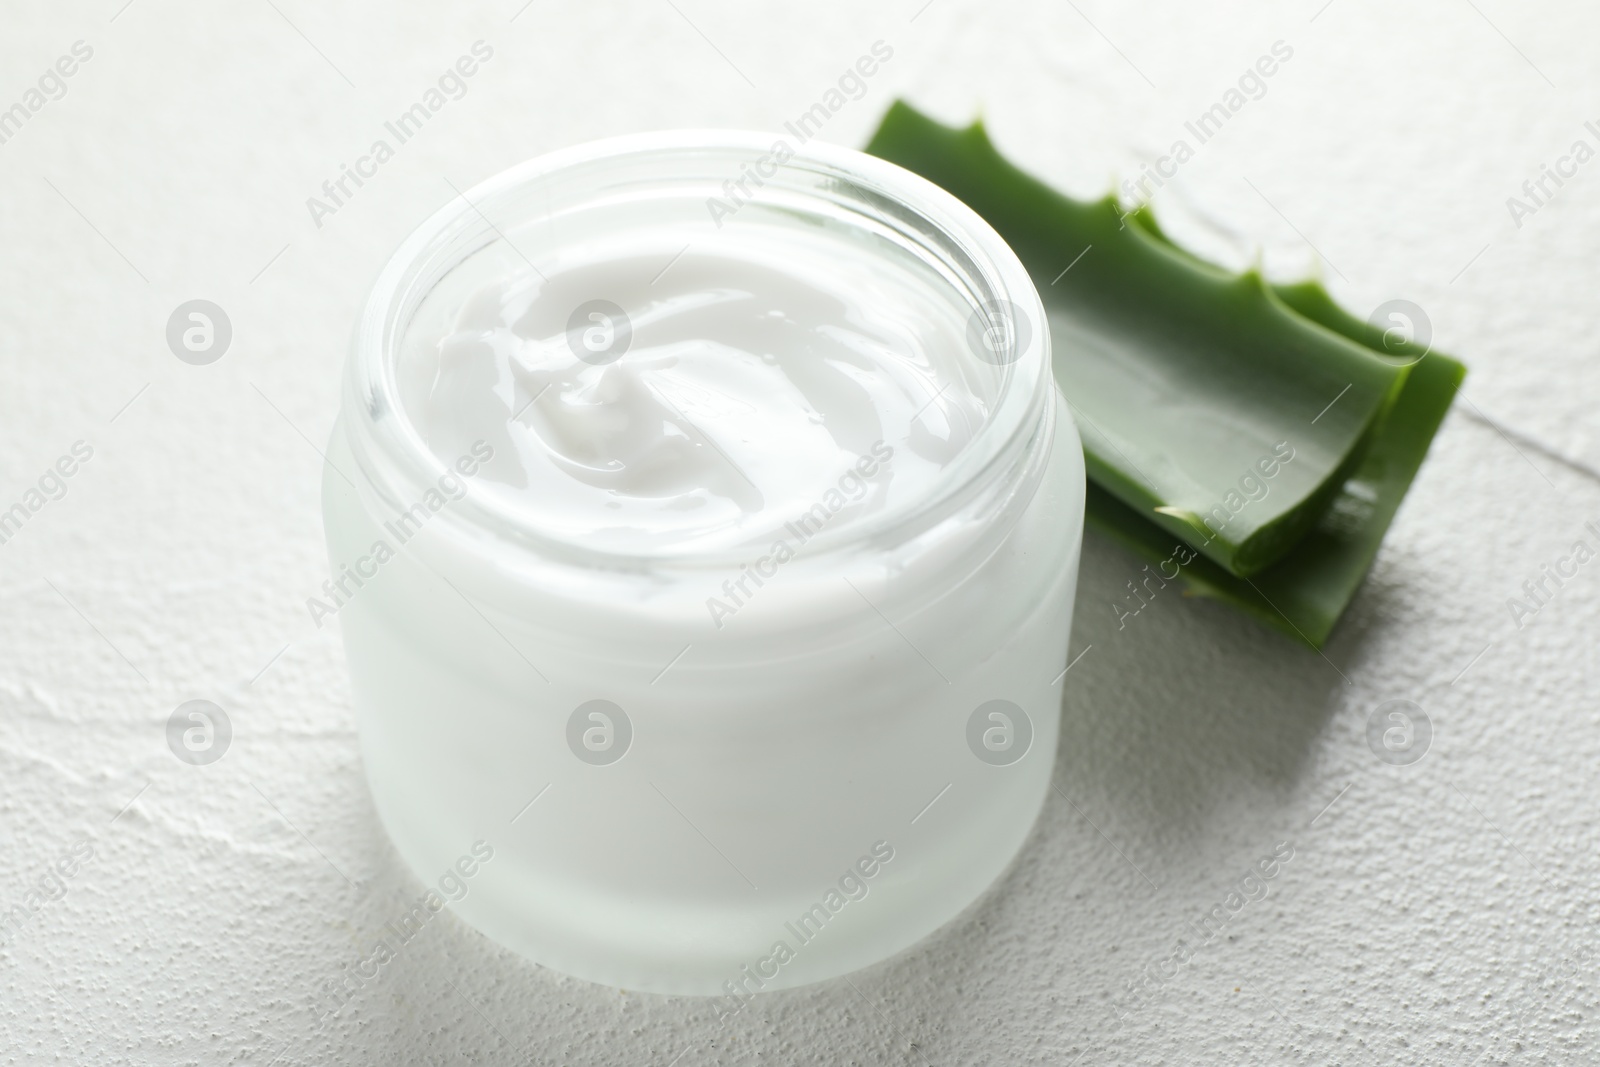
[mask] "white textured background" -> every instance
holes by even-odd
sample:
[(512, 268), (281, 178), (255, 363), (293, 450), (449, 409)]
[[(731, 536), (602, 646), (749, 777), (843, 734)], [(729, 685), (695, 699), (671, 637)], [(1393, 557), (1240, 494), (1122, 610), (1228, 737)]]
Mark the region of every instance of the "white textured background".
[[(12, 1063), (1157, 1064), (1595, 1063), (1596, 1010), (1599, 561), (1519, 631), (1505, 602), (1600, 517), (1600, 366), (1594, 324), (1600, 161), (1590, 163), (1519, 229), (1504, 202), (1600, 118), (1594, 10), (1493, 0), (1299, 0), (1273, 5), (937, 0), (793, 5), (643, 0), (625, 7), (502, 0), (456, 5), (42, 0), (7, 5), (0, 41), (0, 108), (80, 39), (95, 55), (0, 153), (0, 510), (80, 438), (95, 456), (0, 552), (0, 909), (12, 905), (76, 839), (92, 838), (96, 855), (0, 952), (0, 1059)], [(1295, 56), (1155, 201), (1171, 230), (1207, 255), (1293, 277), (1322, 254), (1330, 288), (1360, 314), (1395, 296), (1427, 308), (1437, 342), (1473, 372), (1344, 627), (1321, 658), (1217, 607), (1165, 595), (1118, 631), (1110, 604), (1137, 565), (1092, 537), (1086, 552), (1056, 785), (1014, 870), (968, 916), (897, 959), (839, 982), (764, 998), (724, 1028), (707, 1002), (600, 989), (526, 964), (446, 915), (325, 1027), (313, 998), (421, 888), (397, 863), (366, 797), (337, 629), (314, 630), (303, 604), (326, 576), (317, 485), (345, 344), (364, 290), (399, 238), (453, 193), (538, 152), (613, 133), (697, 124), (779, 129), (881, 37), (895, 58), (826, 129), (827, 140), (859, 145), (897, 92), (952, 122), (983, 112), (1005, 150), (1067, 190), (1090, 195), (1137, 170), (1280, 38)], [(319, 231), (304, 202), (480, 38), (496, 58)], [(1126, 1019), (1124, 989), (1280, 841), (1296, 851), (1262, 900)], [(235, 724), (231, 750), (208, 768), (179, 764), (163, 737), (173, 707), (196, 696), (219, 701)], [(180, 364), (163, 340), (172, 308), (196, 296), (219, 302), (233, 319), (232, 349), (209, 367)], [(1368, 713), (1396, 697), (1424, 706), (1437, 731), (1429, 754), (1411, 767), (1383, 765), (1365, 743)]]

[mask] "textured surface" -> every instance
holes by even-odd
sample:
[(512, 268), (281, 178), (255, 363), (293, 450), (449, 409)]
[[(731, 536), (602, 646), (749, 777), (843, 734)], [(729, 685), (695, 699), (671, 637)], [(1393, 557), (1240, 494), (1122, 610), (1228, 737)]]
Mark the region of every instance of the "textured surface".
[[(867, 16), (844, 4), (780, 8), (685, 0), (612, 8), (503, 1), (451, 10), (257, 0), (221, 5), (14, 4), (0, 48), (0, 108), (82, 39), (94, 54), (0, 151), (0, 352), (7, 380), (0, 431), (0, 507), (8, 507), (80, 439), (94, 454), (0, 551), (0, 905), (11, 907), (82, 839), (94, 852), (0, 949), (0, 1061), (22, 1063), (1141, 1063), (1582, 1063), (1596, 1059), (1594, 773), (1600, 753), (1595, 691), (1599, 564), (1587, 565), (1518, 629), (1506, 603), (1600, 519), (1600, 429), (1591, 272), (1600, 223), (1600, 163), (1586, 163), (1517, 227), (1505, 202), (1600, 120), (1594, 12), (1538, 12), (1499, 0), (1208, 5), (1188, 13), (1155, 3), (898, 3)], [(1080, 196), (1140, 171), (1279, 39), (1295, 54), (1154, 199), (1173, 235), (1215, 257), (1292, 277), (1323, 252), (1330, 288), (1360, 313), (1395, 297), (1426, 307), (1436, 339), (1474, 371), (1348, 620), (1322, 659), (1214, 606), (1159, 595), (1119, 629), (1113, 604), (1137, 568), (1093, 538), (1086, 551), (1054, 793), (1014, 870), (965, 918), (901, 957), (844, 981), (764, 998), (724, 1027), (707, 1003), (595, 988), (522, 963), (447, 916), (427, 928), (337, 1016), (319, 1025), (318, 993), (419, 890), (378, 831), (362, 779), (339, 641), (303, 607), (325, 576), (316, 486), (344, 348), (364, 288), (399, 237), (452, 193), (539, 151), (611, 133), (693, 124), (777, 128), (813, 103), (880, 37), (895, 57), (825, 128), (827, 140), (859, 144), (895, 91), (953, 122), (983, 110), (1003, 151)], [(338, 214), (315, 226), (304, 203), (480, 38), (496, 55)], [(171, 310), (193, 297), (217, 301), (233, 320), (232, 348), (210, 367), (179, 363), (163, 339)], [(235, 733), (222, 761), (198, 768), (173, 759), (163, 731), (174, 707), (197, 697), (225, 706)], [(1367, 744), (1368, 715), (1392, 698), (1416, 701), (1433, 722), (1432, 748), (1409, 766), (1384, 764)], [(1294, 856), (1217, 937), (1174, 964), (1175, 945), (1281, 842)]]

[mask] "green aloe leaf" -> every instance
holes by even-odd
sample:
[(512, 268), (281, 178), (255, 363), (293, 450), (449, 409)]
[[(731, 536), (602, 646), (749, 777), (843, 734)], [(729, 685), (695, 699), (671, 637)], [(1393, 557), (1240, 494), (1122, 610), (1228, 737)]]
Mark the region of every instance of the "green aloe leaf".
[(1078, 418), (1090, 475), (1107, 492), (1172, 533), (1193, 541), (1204, 555), (1238, 577), (1258, 573), (1283, 555), (1309, 530), (1359, 462), (1361, 443), (1405, 379), (1408, 368), (1376, 357), (1365, 347), (1309, 321), (1290, 307), (1254, 271), (1238, 276), (1200, 262), (1141, 225), (1127, 225), (1114, 197), (1087, 204), (1065, 197), (1005, 161), (979, 125), (954, 131), (896, 103), (866, 150), (923, 174), (967, 202), (997, 229), (1027, 266), (1046, 302), (1058, 379)]
[[(1414, 367), (1397, 399), (1373, 432), (1360, 464), (1309, 533), (1277, 563), (1250, 578), (1236, 578), (1090, 483), (1087, 521), (1149, 562), (1165, 579), (1180, 582), (1188, 593), (1228, 603), (1320, 650), (1363, 580), (1466, 371), (1462, 363), (1433, 352)], [(1138, 610), (1142, 602), (1130, 597), (1126, 604), (1112, 606), (1119, 619)], [(1154, 593), (1159, 583), (1140, 587)]]
[[(1018, 250), (1046, 301), (1061, 386), (1074, 406), (1090, 472), (1088, 520), (1152, 563), (1141, 588), (1153, 591), (1168, 581), (1235, 606), (1319, 649), (1359, 587), (1466, 371), (1459, 361), (1392, 338), (1339, 308), (1317, 282), (1271, 286), (1254, 273), (1232, 276), (1171, 244), (1144, 209), (1124, 217), (1112, 198), (1088, 205), (1062, 196), (1004, 161), (979, 126), (953, 131), (897, 102), (866, 149), (940, 183), (976, 209)], [(1227, 493), (1250, 470), (1270, 490), (1235, 509)], [(1289, 441), (1295, 456), (1272, 474), (1252, 461)], [(1134, 591), (1119, 617), (1143, 604)]]

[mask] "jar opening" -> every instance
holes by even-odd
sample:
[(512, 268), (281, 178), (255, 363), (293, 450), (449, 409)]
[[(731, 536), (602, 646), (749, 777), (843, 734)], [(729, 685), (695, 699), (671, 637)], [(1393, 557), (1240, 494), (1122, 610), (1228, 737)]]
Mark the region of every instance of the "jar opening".
[(562, 560), (591, 564), (724, 564), (785, 531), (803, 531), (808, 554), (847, 544), (905, 542), (1021, 470), (1032, 438), (1049, 427), (1051, 386), (1047, 327), (1037, 295), (1020, 263), (990, 227), (950, 195), (897, 166), (850, 150), (725, 130), (620, 137), (553, 153), (491, 178), (444, 207), (408, 238), (383, 270), (359, 324), (346, 384), (352, 450), (371, 487), (399, 512), (442, 484), (452, 498), (450, 521)]

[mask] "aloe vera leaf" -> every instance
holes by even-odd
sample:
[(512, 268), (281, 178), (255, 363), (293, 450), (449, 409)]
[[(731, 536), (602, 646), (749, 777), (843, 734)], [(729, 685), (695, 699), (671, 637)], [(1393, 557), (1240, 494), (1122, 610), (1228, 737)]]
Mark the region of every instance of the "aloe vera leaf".
[[(1180, 579), (1191, 594), (1225, 601), (1320, 649), (1360, 584), (1465, 375), (1467, 369), (1455, 359), (1388, 333), (1340, 308), (1318, 281), (1307, 281), (1273, 286), (1277, 297), (1305, 317), (1370, 349), (1381, 358), (1416, 367), (1371, 432), (1362, 463), (1353, 479), (1345, 485), (1311, 536), (1251, 584), (1232, 577), (1203, 559), (1182, 568)], [(1114, 499), (1091, 488), (1088, 521), (1157, 566), (1173, 556), (1175, 546), (1156, 529)], [(1173, 243), (1143, 206), (1129, 218), (1197, 263), (1199, 258)]]
[[(1090, 523), (1186, 587), (1186, 593), (1228, 603), (1320, 650), (1364, 578), (1393, 519), (1466, 372), (1461, 362), (1432, 351), (1414, 365), (1395, 401), (1373, 429), (1361, 463), (1310, 532), (1278, 562), (1249, 579), (1236, 577), (1202, 556), (1179, 566), (1184, 554), (1170, 535), (1091, 483), (1086, 517)], [(1304, 297), (1329, 328), (1352, 337), (1363, 336), (1365, 324), (1337, 308), (1316, 283), (1301, 283), (1289, 297)]]
[[(1232, 275), (1189, 256), (1137, 225), (1126, 225), (1113, 197), (1087, 204), (1062, 196), (1001, 158), (980, 125), (954, 131), (896, 102), (866, 149), (939, 183), (973, 207), (1011, 244), (1036, 281), (1049, 313), (1057, 377), (1077, 416), (1090, 477), (1108, 493), (1176, 536), (1186, 539), (1227, 572), (1241, 576), (1261, 572), (1291, 549), (1315, 523), (1360, 461), (1362, 443), (1380, 414), (1398, 393), (1408, 371), (1336, 333), (1312, 324), (1286, 304), (1257, 274)], [(1084, 261), (1059, 274), (1082, 251)]]
[[(1383, 359), (1408, 366), (1417, 362), (1431, 350), (1430, 346), (1413, 343), (1368, 322), (1356, 318), (1334, 301), (1320, 282), (1308, 279), (1299, 282), (1273, 285), (1272, 290), (1281, 301), (1306, 318), (1367, 348)], [(1194, 263), (1209, 266), (1205, 260), (1176, 244), (1159, 225), (1148, 205), (1142, 205), (1126, 216), (1145, 231)]]

